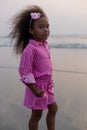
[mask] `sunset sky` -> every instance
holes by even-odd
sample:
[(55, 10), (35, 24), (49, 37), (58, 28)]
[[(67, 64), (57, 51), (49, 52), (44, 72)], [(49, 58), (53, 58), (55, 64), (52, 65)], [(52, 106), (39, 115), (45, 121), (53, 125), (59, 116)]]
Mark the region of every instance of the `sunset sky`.
[(47, 14), (49, 18), (50, 24), (51, 34), (61, 35), (76, 34), (87, 34), (87, 0), (0, 0), (0, 35), (6, 35), (8, 34), (10, 29), (9, 22), (12, 16), (20, 10), (24, 9), (27, 5), (29, 5), (34, 4), (39, 6), (42, 7)]

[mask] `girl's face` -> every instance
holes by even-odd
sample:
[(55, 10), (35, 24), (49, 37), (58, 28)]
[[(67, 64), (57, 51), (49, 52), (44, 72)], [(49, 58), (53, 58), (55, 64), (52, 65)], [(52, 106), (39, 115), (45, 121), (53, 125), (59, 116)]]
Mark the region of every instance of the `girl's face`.
[(34, 22), (33, 28), (32, 28), (28, 31), (33, 35), (34, 39), (40, 42), (45, 42), (43, 41), (47, 40), (48, 37), (50, 33), (49, 26), (48, 18), (46, 17), (42, 17), (40, 18)]

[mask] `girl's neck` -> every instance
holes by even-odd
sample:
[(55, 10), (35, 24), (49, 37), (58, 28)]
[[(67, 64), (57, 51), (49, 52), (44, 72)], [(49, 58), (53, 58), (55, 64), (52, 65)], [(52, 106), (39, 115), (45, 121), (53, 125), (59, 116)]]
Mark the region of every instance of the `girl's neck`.
[(34, 37), (33, 41), (34, 40), (40, 43), (40, 44), (44, 44), (45, 41), (43, 40), (35, 39)]

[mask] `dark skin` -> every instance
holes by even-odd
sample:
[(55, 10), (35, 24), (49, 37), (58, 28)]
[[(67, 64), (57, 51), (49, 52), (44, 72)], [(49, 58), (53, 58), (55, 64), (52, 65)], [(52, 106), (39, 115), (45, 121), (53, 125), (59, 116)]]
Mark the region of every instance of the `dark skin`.
[[(34, 24), (33, 28), (30, 28), (29, 31), (33, 36), (36, 41), (38, 41), (43, 44), (45, 40), (47, 40), (48, 37), (50, 32), (49, 29), (49, 25), (48, 18), (46, 17), (42, 17), (40, 18), (34, 22)], [(53, 103), (48, 105), (48, 112), (46, 117), (47, 129), (50, 130), (55, 130), (55, 119), (58, 108), (57, 104), (55, 103), (57, 102), (53, 102)], [(40, 120), (42, 116), (43, 110), (32, 110), (31, 116), (28, 124), (29, 128), (29, 130), (38, 130), (38, 126), (39, 120)], [(41, 97), (44, 93), (44, 91), (42, 90), (38, 90), (36, 84), (34, 83), (30, 84), (26, 84), (30, 89), (37, 97)]]
[[(46, 40), (47, 40), (48, 37), (50, 32), (49, 29), (49, 25), (48, 18), (46, 17), (42, 17), (40, 18), (34, 22), (34, 24), (33, 28), (30, 28), (29, 31), (33, 36), (35, 40), (41, 42), (42, 43)], [(37, 90), (36, 84), (27, 84), (27, 85), (30, 89), (37, 97), (41, 97), (44, 93), (44, 91), (42, 90)]]
[(42, 90), (37, 90), (36, 84), (32, 84), (34, 83), (30, 84), (26, 84), (30, 89), (37, 97), (41, 97), (43, 95), (44, 91)]
[(33, 28), (29, 28), (29, 31), (33, 36), (35, 40), (41, 42), (42, 43), (48, 39), (50, 32), (48, 18), (46, 17), (42, 17), (40, 18), (34, 22)]

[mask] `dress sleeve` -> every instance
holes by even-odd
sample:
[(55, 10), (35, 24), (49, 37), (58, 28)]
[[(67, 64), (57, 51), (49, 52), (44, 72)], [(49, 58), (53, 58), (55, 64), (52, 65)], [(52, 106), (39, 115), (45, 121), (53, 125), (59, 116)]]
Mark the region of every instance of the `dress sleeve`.
[(33, 68), (34, 54), (34, 50), (30, 47), (26, 49), (25, 49), (21, 57), (20, 63), (19, 66), (19, 72), (22, 82), (27, 83), (27, 84), (30, 83), (35, 83), (35, 79), (33, 73)]

